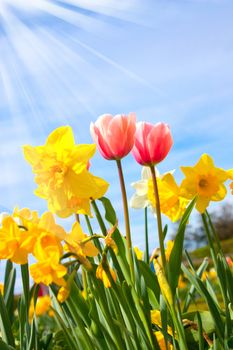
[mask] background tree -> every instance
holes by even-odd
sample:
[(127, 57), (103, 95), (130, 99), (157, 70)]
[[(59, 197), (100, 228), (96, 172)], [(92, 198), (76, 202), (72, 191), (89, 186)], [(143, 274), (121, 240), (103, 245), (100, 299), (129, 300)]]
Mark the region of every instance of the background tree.
[[(227, 203), (209, 213), (215, 228), (220, 240), (225, 240), (233, 238), (233, 206)], [(207, 240), (205, 231), (203, 227), (201, 216), (199, 215), (195, 224), (188, 225), (185, 234), (185, 249), (190, 250), (196, 249), (202, 246), (207, 245)], [(174, 239), (175, 235), (174, 233), (171, 238)], [(176, 232), (176, 230), (173, 231)]]

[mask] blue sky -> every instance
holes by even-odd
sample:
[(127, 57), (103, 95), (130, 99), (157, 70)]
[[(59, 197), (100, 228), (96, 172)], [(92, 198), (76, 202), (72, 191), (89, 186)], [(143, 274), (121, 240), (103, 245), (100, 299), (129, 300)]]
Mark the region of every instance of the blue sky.
[[(160, 172), (177, 169), (177, 179), (181, 180), (180, 165), (193, 165), (205, 151), (214, 157), (217, 166), (232, 168), (233, 131), (233, 20), (233, 2), (229, 0), (123, 0), (69, 0), (65, 1), (27, 0), (0, 0), (0, 138), (0, 206), (12, 211), (15, 205), (37, 209), (41, 213), (47, 209), (46, 202), (34, 196), (35, 186), (30, 166), (24, 161), (21, 146), (25, 144), (38, 145), (44, 143), (48, 134), (56, 127), (69, 124), (73, 127), (77, 143), (90, 143), (89, 124), (103, 113), (121, 113), (136, 112), (138, 121), (145, 120), (155, 123), (161, 120), (170, 124), (174, 140), (174, 146), (168, 157), (159, 167)], [(92, 172), (105, 178), (111, 185), (108, 195), (116, 207), (122, 229), (122, 211), (114, 162), (106, 162), (97, 153), (92, 163)], [(123, 160), (129, 197), (134, 193), (129, 184), (140, 179), (141, 167), (130, 156)], [(143, 213), (131, 210), (130, 214), (133, 222), (133, 243), (143, 249)], [(150, 230), (151, 247), (156, 245), (156, 223), (151, 217)], [(68, 228), (73, 218), (64, 223)]]

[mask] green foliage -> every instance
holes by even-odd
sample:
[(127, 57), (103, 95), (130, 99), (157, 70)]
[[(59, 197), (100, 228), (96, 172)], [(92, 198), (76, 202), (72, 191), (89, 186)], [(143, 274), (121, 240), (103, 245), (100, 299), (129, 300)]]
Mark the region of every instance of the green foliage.
[[(220, 245), (210, 243), (210, 249), (213, 261), (218, 277), (214, 282), (209, 279), (201, 280), (208, 267), (209, 261), (205, 258), (197, 268), (193, 263), (192, 256), (187, 253), (184, 261), (183, 249), (186, 226), (195, 203), (195, 199), (190, 203), (180, 223), (173, 248), (168, 262), (166, 271), (161, 270), (169, 282), (173, 298), (171, 306), (163, 297), (161, 291), (164, 287), (159, 281), (150, 264), (137, 258), (136, 254), (132, 250), (134, 273), (134, 280), (131, 279), (129, 265), (127, 257), (126, 240), (117, 227), (117, 216), (108, 198), (103, 198), (97, 203), (102, 205), (101, 211), (94, 203), (94, 210), (101, 230), (104, 236), (112, 229), (112, 237), (118, 249), (118, 254), (114, 253), (113, 249), (99, 242), (100, 252), (98, 258), (90, 260), (93, 269), (85, 272), (87, 279), (85, 287), (76, 277), (69, 281), (70, 293), (66, 301), (61, 304), (57, 301), (58, 288), (54, 285), (50, 285), (50, 293), (54, 315), (53, 319), (46, 316), (29, 320), (28, 312), (31, 301), (36, 305), (38, 290), (34, 285), (30, 290), (29, 284), (28, 265), (21, 266), (23, 292), (18, 301), (18, 319), (14, 305), (14, 289), (16, 274), (12, 263), (8, 262), (6, 267), (4, 296), (0, 295), (0, 325), (1, 331), (0, 350), (72, 350), (76, 349), (95, 350), (136, 350), (140, 349), (157, 350), (161, 349), (153, 332), (160, 331), (168, 344), (173, 343), (174, 349), (181, 350), (203, 350), (218, 349), (229, 350), (232, 346), (233, 338), (232, 334), (233, 314), (231, 306), (233, 302), (233, 280), (232, 271), (225, 259)], [(101, 280), (96, 278), (96, 269), (101, 262), (111, 284), (111, 288), (106, 288)], [(215, 242), (215, 234), (208, 215), (204, 214), (203, 220), (208, 239)], [(179, 277), (181, 270), (189, 281), (189, 285), (180, 293), (178, 286)], [(152, 324), (151, 310), (160, 310), (161, 321)], [(205, 302), (206, 310), (193, 310), (199, 299)], [(70, 265), (70, 274), (76, 275), (76, 266)], [(116, 283), (110, 272), (110, 268), (116, 273), (117, 277)], [(87, 220), (89, 231), (93, 233), (90, 220)]]

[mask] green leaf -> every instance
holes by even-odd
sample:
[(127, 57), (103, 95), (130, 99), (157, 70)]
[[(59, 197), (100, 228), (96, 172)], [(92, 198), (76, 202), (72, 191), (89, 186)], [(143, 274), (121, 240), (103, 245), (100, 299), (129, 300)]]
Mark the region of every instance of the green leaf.
[(7, 260), (5, 272), (4, 289), (4, 300), (8, 314), (9, 318), (11, 323), (13, 323), (14, 315), (14, 292), (16, 276), (16, 271), (14, 267), (13, 266), (12, 262), (8, 261)]
[[(189, 306), (191, 303), (195, 293), (195, 286), (191, 284), (191, 286), (187, 293), (184, 303), (183, 311), (184, 313), (188, 311)], [(208, 265), (208, 258), (204, 259), (202, 263), (199, 267), (197, 271), (197, 276), (200, 277), (201, 277), (203, 273), (206, 269)], [(190, 259), (190, 258), (186, 252), (188, 258)], [(191, 263), (191, 260), (190, 261)], [(191, 266), (192, 268), (192, 265)]]
[(195, 287), (199, 294), (206, 300), (214, 322), (216, 331), (220, 339), (222, 340), (224, 336), (224, 323), (222, 318), (221, 317), (220, 312), (211, 296), (206, 288), (204, 284), (201, 280), (197, 275), (192, 273), (183, 265), (182, 264), (182, 269), (185, 274), (189, 280)]
[(199, 350), (204, 350), (204, 342), (203, 331), (202, 320), (199, 312), (197, 312), (197, 316), (198, 330), (199, 346)]
[[(62, 331), (64, 339), (64, 348), (68, 350), (72, 350), (76, 349), (76, 345), (77, 345), (74, 340), (74, 339), (71, 335), (72, 331), (71, 333), (70, 329), (65, 326), (65, 324), (59, 314), (55, 309), (53, 309), (54, 313), (54, 316), (56, 320)], [(86, 349), (89, 350), (89, 348)]]
[(0, 349), (3, 350), (15, 350), (15, 348), (6, 344), (5, 342), (0, 339)]
[(13, 334), (11, 329), (11, 325), (7, 310), (5, 305), (4, 300), (1, 293), (0, 294), (0, 325), (1, 335), (4, 342), (11, 346), (14, 346), (14, 339)]
[(177, 287), (180, 273), (182, 259), (183, 257), (183, 248), (185, 229), (194, 206), (196, 202), (196, 198), (194, 198), (189, 205), (186, 210), (183, 216), (179, 226), (172, 251), (170, 257), (168, 267), (168, 274), (169, 284), (171, 288), (173, 296), (175, 293), (175, 291)]
[(117, 218), (116, 213), (109, 199), (105, 197), (103, 197), (98, 200), (101, 201), (104, 207), (105, 211), (105, 219), (110, 223), (113, 225), (115, 225), (117, 221)]
[(143, 276), (146, 282), (146, 286), (153, 291), (155, 299), (156, 299), (158, 305), (159, 305), (160, 291), (160, 289), (156, 275), (152, 271), (149, 265), (142, 261), (138, 261), (138, 265)]

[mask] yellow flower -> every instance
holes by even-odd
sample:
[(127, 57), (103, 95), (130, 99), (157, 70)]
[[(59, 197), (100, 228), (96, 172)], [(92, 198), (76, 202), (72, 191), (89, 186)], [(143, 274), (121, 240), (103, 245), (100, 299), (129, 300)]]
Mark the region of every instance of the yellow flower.
[[(151, 310), (151, 323), (159, 327), (160, 328), (162, 328), (162, 324), (160, 311), (158, 310)], [(166, 349), (164, 338), (162, 332), (158, 331), (156, 331), (155, 334), (156, 337), (160, 347), (160, 349)], [(173, 334), (172, 329), (169, 325), (167, 328), (167, 333), (172, 336)], [(172, 349), (174, 348), (169, 346), (171, 346), (168, 342), (168, 349)]]
[[(177, 185), (173, 176), (171, 173), (167, 173), (161, 177), (157, 177), (158, 188), (160, 201), (160, 208), (162, 213), (170, 218), (174, 222), (180, 219), (184, 213), (189, 201), (181, 196), (181, 191), (179, 186)], [(148, 182), (148, 193), (147, 193), (149, 201), (151, 202), (154, 209), (156, 205), (153, 184), (151, 178)]]
[(233, 195), (233, 181), (230, 185), (231, 192)]
[[(21, 245), (22, 248), (26, 249), (29, 253), (33, 253), (35, 256), (35, 250), (38, 251), (38, 245), (43, 242), (44, 242), (42, 249), (46, 248), (45, 245), (45, 238), (46, 236), (50, 237), (54, 237), (54, 241), (56, 239), (57, 244), (60, 248), (59, 249), (61, 252), (61, 247), (60, 242), (65, 234), (65, 230), (61, 226), (56, 224), (53, 216), (51, 212), (46, 212), (42, 214), (41, 218), (39, 218), (37, 212), (31, 211), (27, 208), (21, 209), (16, 208), (13, 213), (13, 217), (18, 219), (20, 225), (24, 227), (26, 231), (24, 239)], [(38, 257), (36, 258), (42, 260), (42, 259)]]
[(185, 282), (183, 278), (180, 274), (178, 282), (178, 287), (179, 289), (183, 289), (186, 288), (187, 285), (186, 280)]
[(207, 280), (206, 279), (208, 278), (208, 272), (206, 271), (205, 270), (202, 274), (201, 279), (203, 282)]
[(162, 328), (162, 324), (160, 311), (158, 310), (151, 310), (150, 314), (151, 316), (151, 323), (160, 327), (161, 328)]
[(58, 292), (57, 296), (57, 300), (61, 303), (62, 303), (68, 298), (70, 293), (70, 289), (67, 283), (66, 285), (61, 287)]
[[(228, 170), (229, 177), (232, 181), (233, 179), (233, 169), (229, 169), (231, 170)], [(230, 187), (232, 195), (233, 193), (233, 182), (231, 182)]]
[(166, 349), (166, 345), (164, 337), (161, 331), (157, 331), (153, 334), (155, 334), (158, 344), (160, 348), (160, 350), (173, 350), (174, 348), (172, 344), (168, 342), (168, 346)]
[(134, 247), (134, 251), (136, 255), (138, 260), (143, 260), (143, 253), (144, 255), (143, 251), (141, 251), (138, 247)]
[(215, 280), (217, 277), (217, 273), (215, 269), (214, 268), (210, 268), (209, 272), (208, 273), (208, 277), (213, 280)]
[(28, 208), (24, 208), (20, 209), (17, 206), (14, 210), (13, 215), (11, 216), (19, 218), (20, 224), (25, 227), (27, 227), (29, 222), (32, 222), (36, 224), (39, 222), (39, 218), (38, 213), (37, 211), (32, 211)]
[[(97, 268), (96, 271), (96, 276), (97, 278), (102, 280), (104, 284), (105, 288), (110, 288), (111, 286), (111, 281), (109, 279), (107, 274), (102, 265), (101, 263)], [(108, 267), (110, 273), (114, 281), (116, 282), (116, 274), (114, 270), (112, 268)]]
[(227, 192), (226, 188), (223, 183), (229, 178), (229, 174), (224, 170), (220, 168), (215, 167), (214, 163), (211, 157), (207, 154), (203, 154), (200, 159), (195, 166), (191, 167), (180, 167), (186, 177), (181, 184), (182, 194), (185, 198), (190, 199), (197, 197), (196, 208), (200, 213), (204, 213), (204, 212), (208, 206), (210, 201), (221, 201), (225, 196)]
[(106, 246), (111, 247), (115, 254), (118, 254), (118, 248), (115, 242), (112, 237), (112, 236), (116, 229), (118, 225), (118, 222), (116, 222), (116, 224), (110, 228), (110, 229), (107, 234), (105, 238), (105, 242)]
[(158, 259), (154, 259), (154, 266), (156, 274), (160, 288), (162, 294), (169, 306), (173, 305), (173, 298), (170, 287), (166, 278), (164, 271), (159, 262)]
[(81, 255), (85, 257), (87, 256), (92, 257), (96, 256), (99, 252), (95, 245), (90, 240), (86, 241), (90, 236), (86, 235), (82, 230), (81, 225), (77, 222), (75, 222), (72, 227), (72, 230), (70, 234), (68, 234), (64, 235), (63, 239), (66, 241), (67, 245), (66, 249), (69, 251), (74, 253), (78, 255), (78, 256)]
[(30, 321), (32, 320), (34, 313), (35, 313), (37, 317), (41, 316), (47, 313), (50, 315), (51, 299), (48, 295), (43, 296), (39, 297), (38, 296), (36, 303), (36, 309), (34, 309), (34, 300), (32, 299), (30, 304), (29, 313), (29, 317)]
[(4, 290), (4, 284), (0, 283), (0, 292), (3, 296)]
[(51, 257), (55, 258), (58, 261), (63, 251), (61, 243), (59, 239), (51, 233), (50, 233), (45, 232), (41, 233), (36, 242), (34, 247), (33, 254), (36, 258), (37, 260), (42, 261), (49, 259)]
[(57, 258), (56, 254), (54, 257), (52, 256), (47, 260), (42, 261), (38, 261), (37, 263), (31, 265), (30, 268), (30, 273), (33, 279), (37, 284), (42, 283), (48, 286), (52, 283), (54, 283), (61, 286), (65, 286), (67, 284), (66, 283), (63, 277), (64, 277), (67, 271), (67, 269), (65, 266), (61, 265), (57, 259)]
[(107, 190), (109, 184), (102, 179), (94, 176), (87, 170), (89, 159), (95, 154), (95, 145), (75, 145), (74, 137), (71, 127), (67, 126), (62, 126), (53, 131), (49, 136), (44, 146), (33, 147), (28, 145), (24, 146), (24, 155), (27, 161), (32, 165), (33, 171), (36, 175), (35, 180), (38, 186), (35, 192), (38, 196), (47, 200), (49, 209), (51, 212), (55, 213), (61, 217), (67, 217), (74, 213), (86, 214), (90, 215), (90, 198), (95, 199), (102, 197)]
[(82, 290), (81, 294), (84, 299), (86, 300), (87, 298), (87, 294), (85, 290)]
[(12, 217), (8, 216), (2, 220), (2, 226), (0, 229), (0, 259), (9, 259), (13, 262), (19, 264), (23, 264), (27, 263), (28, 258), (28, 254), (27, 250), (22, 247), (23, 242), (26, 237), (26, 231), (19, 228), (15, 221), (14, 221)]
[(168, 261), (169, 261), (172, 250), (174, 245), (174, 241), (170, 240), (168, 240), (166, 246), (165, 254), (167, 262)]

